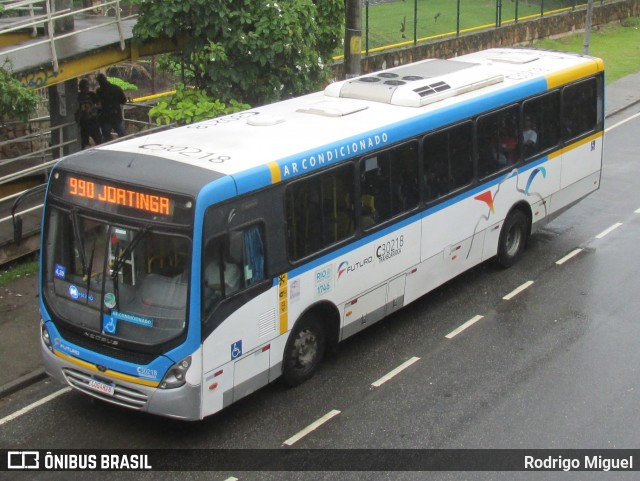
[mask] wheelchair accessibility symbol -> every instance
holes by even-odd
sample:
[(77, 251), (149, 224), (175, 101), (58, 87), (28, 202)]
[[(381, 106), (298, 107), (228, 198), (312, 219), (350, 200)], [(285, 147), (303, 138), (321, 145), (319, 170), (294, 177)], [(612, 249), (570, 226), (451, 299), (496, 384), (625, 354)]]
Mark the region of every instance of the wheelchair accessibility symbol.
[(231, 358), (232, 360), (236, 359), (242, 355), (242, 340), (241, 340), (234, 342), (231, 346)]

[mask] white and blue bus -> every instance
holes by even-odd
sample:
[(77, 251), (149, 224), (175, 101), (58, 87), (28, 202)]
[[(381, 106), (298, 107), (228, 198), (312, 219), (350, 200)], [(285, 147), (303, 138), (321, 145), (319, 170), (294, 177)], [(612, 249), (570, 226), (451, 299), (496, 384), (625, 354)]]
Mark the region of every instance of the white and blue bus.
[(522, 49), (492, 49), (448, 60), (427, 60), (332, 84), (321, 92), (182, 127), (94, 148), (62, 159), (53, 169), (46, 194), (41, 255), (42, 352), (47, 372), (75, 389), (120, 406), (192, 421), (216, 412), (281, 376), (288, 385), (296, 385), (311, 377), (328, 349), (474, 266), (492, 257), (505, 267), (519, 260), (531, 232), (599, 187), (603, 152), (604, 68), (601, 59), (565, 53)]

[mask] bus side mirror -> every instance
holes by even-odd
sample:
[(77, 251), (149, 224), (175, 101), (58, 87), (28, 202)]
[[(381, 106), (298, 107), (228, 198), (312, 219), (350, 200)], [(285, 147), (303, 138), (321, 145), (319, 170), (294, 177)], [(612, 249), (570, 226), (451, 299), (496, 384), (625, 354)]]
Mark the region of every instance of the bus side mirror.
[(13, 229), (14, 245), (19, 246), (21, 242), (22, 238), (22, 229), (23, 225), (22, 218), (18, 215), (14, 215), (13, 218)]
[(14, 244), (17, 246), (21, 243), (23, 231), (23, 220), (16, 212), (19, 206), (25, 199), (34, 195), (40, 194), (45, 192), (47, 184), (41, 184), (25, 191), (16, 198), (11, 209), (11, 214), (13, 225)]

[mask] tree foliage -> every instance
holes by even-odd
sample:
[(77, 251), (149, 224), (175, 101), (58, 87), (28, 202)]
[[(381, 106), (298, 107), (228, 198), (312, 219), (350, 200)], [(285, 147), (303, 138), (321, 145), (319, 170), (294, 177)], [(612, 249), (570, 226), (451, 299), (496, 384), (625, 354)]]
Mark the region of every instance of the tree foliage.
[(232, 113), (247, 109), (249, 105), (244, 104), (231, 100), (227, 105), (218, 100), (210, 98), (202, 91), (185, 87), (181, 84), (177, 86), (175, 94), (165, 99), (160, 100), (149, 112), (150, 118), (159, 125), (175, 123), (180, 124), (189, 124), (194, 122)]
[(164, 0), (160, 2), (142, 0), (135, 34), (142, 40), (152, 39), (164, 35), (175, 38), (186, 33), (188, 39), (179, 61), (187, 73), (186, 77), (198, 88), (205, 90), (209, 95), (224, 102), (234, 99), (257, 105), (305, 93), (318, 88), (327, 80), (326, 63), (343, 36), (344, 0), (297, 0), (293, 1), (217, 0)]
[(23, 88), (21, 84), (6, 70), (7, 64), (0, 68), (0, 125), (6, 121), (19, 120), (26, 121), (31, 113), (33, 113), (39, 101), (37, 94), (32, 91)]

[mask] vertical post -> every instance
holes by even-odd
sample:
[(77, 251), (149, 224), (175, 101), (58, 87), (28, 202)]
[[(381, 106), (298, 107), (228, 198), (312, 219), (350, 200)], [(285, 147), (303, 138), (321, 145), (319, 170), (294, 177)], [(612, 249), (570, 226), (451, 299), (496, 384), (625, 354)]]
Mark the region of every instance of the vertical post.
[(369, 0), (366, 0), (365, 9), (365, 47), (366, 55), (368, 55), (369, 51)]
[(414, 0), (414, 47), (417, 43), (417, 24), (418, 6), (418, 0)]
[(586, 18), (585, 25), (584, 39), (583, 46), (583, 54), (588, 56), (589, 52), (590, 38), (591, 34), (592, 20), (593, 4), (593, 0), (589, 0), (588, 2)]
[(457, 9), (456, 28), (456, 36), (459, 36), (460, 34), (460, 0), (457, 0)]
[(518, 23), (518, 14), (519, 0), (515, 0), (515, 23)]
[(541, 0), (540, 5), (540, 16), (543, 17), (544, 15), (544, 0)]
[[(80, 150), (80, 143), (78, 142), (62, 146), (63, 143), (78, 138), (78, 130), (75, 120), (75, 113), (77, 109), (78, 82), (75, 78), (62, 83), (48, 87), (51, 130), (51, 146), (60, 146), (52, 152), (53, 158), (58, 158), (62, 156), (71, 154)], [(65, 124), (69, 124), (63, 127), (59, 127)]]
[(345, 11), (346, 17), (345, 25), (346, 29), (345, 36), (344, 70), (345, 78), (351, 78), (359, 76), (361, 71), (360, 63), (361, 59), (362, 42), (361, 35), (361, 0), (346, 0), (346, 7)]

